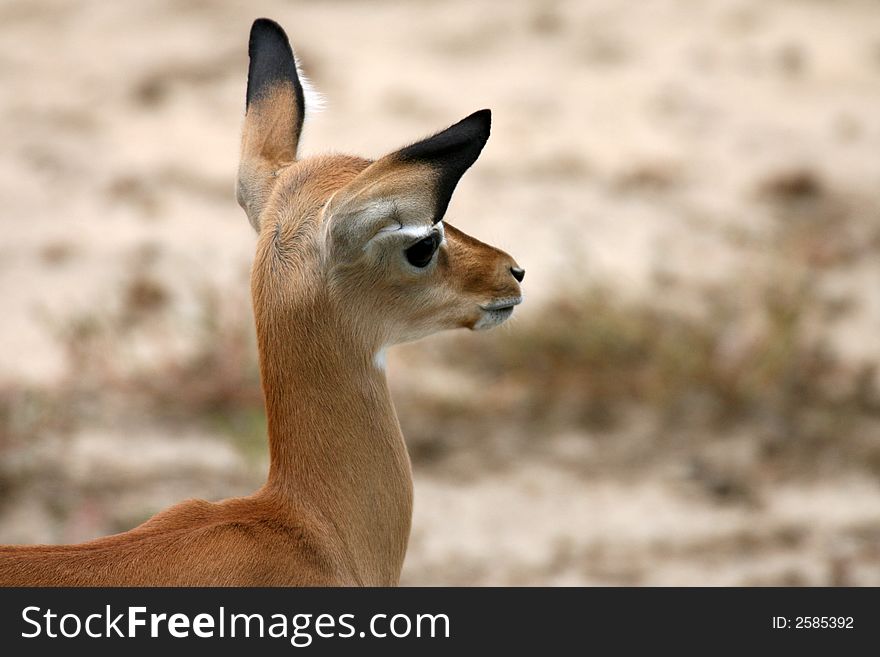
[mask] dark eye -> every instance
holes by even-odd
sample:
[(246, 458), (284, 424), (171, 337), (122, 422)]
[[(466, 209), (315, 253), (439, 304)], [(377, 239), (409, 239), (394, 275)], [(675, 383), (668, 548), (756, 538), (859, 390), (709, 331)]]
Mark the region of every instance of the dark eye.
[(406, 257), (409, 263), (414, 266), (420, 268), (424, 268), (430, 263), (433, 256), (438, 247), (441, 240), (439, 233), (435, 232), (427, 237), (417, 242), (405, 250)]

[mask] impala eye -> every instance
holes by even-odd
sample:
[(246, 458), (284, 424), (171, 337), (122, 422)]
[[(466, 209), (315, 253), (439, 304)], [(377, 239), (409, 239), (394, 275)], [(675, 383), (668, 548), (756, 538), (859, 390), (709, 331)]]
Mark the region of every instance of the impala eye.
[(410, 264), (418, 268), (424, 268), (430, 263), (440, 243), (441, 239), (439, 232), (435, 231), (425, 238), (408, 247), (405, 251), (406, 258)]

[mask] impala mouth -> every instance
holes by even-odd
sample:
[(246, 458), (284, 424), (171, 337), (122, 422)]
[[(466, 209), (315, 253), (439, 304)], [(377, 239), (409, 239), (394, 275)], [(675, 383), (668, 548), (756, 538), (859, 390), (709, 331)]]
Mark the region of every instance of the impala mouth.
[(473, 327), (476, 330), (480, 330), (492, 328), (506, 321), (513, 313), (514, 307), (522, 302), (522, 297), (509, 297), (511, 298), (500, 299), (484, 305), (480, 305), (483, 314)]
[(480, 305), (481, 309), (487, 312), (509, 311), (512, 312), (513, 308), (521, 303), (522, 303), (522, 297), (510, 297), (512, 298), (501, 299), (485, 305)]

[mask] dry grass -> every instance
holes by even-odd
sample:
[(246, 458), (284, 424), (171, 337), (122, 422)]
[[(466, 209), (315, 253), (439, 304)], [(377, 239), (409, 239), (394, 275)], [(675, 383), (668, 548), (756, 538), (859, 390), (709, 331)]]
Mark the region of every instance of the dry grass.
[[(564, 294), (527, 319), (484, 339), (467, 334), (424, 356), (418, 367), (447, 368), (476, 384), (464, 394), (438, 396), (428, 389), (406, 385), (394, 391), (416, 465), (447, 465), (463, 454), (479, 451), (485, 462), (500, 465), (526, 451), (539, 455), (553, 436), (637, 436), (608, 446), (602, 465), (631, 467), (655, 462), (740, 435), (748, 435), (762, 467), (780, 475), (811, 473), (830, 466), (880, 471), (880, 443), (871, 437), (880, 423), (880, 399), (872, 366), (855, 367), (836, 361), (812, 327), (822, 309), (808, 281), (764, 289), (756, 303), (730, 291), (713, 290), (702, 316), (686, 315), (643, 302), (628, 302), (601, 287)], [(147, 417), (165, 424), (195, 426), (229, 435), (250, 457), (264, 454), (265, 428), (251, 316), (223, 307), (218, 293), (203, 291), (196, 345), (187, 357), (162, 359), (126, 370), (123, 349), (142, 323), (168, 310), (168, 293), (148, 271), (139, 271), (123, 288), (120, 308), (102, 317), (88, 315), (66, 324), (63, 336), (72, 374), (62, 386), (47, 390), (7, 388), (0, 392), (0, 437), (7, 443), (16, 436), (63, 432), (102, 414), (101, 404), (115, 404), (115, 416)], [(736, 493), (737, 482), (705, 475), (720, 497)], [(634, 423), (649, 428), (633, 432)]]
[[(557, 460), (574, 467), (635, 472), (671, 460), (683, 465), (715, 500), (751, 503), (754, 479), (847, 471), (880, 472), (880, 396), (876, 364), (852, 364), (839, 359), (826, 342), (830, 320), (851, 310), (852, 299), (823, 296), (818, 269), (848, 265), (876, 251), (880, 234), (863, 217), (875, 204), (844, 194), (810, 167), (777, 170), (758, 182), (755, 196), (775, 217), (770, 248), (775, 249), (771, 274), (736, 280), (704, 290), (700, 312), (685, 313), (656, 301), (624, 299), (612, 288), (599, 285), (562, 291), (539, 310), (488, 337), (463, 335), (418, 353), (418, 366), (468, 382), (457, 394), (405, 382), (393, 390), (415, 464), (458, 476), (474, 471), (473, 462), (504, 467), (523, 457)], [(159, 254), (146, 247), (135, 258), (115, 302), (99, 313), (86, 313), (58, 323), (70, 374), (54, 388), (30, 388), (9, 384), (0, 390), (0, 445), (47, 434), (62, 434), (105, 417), (191, 427), (228, 436), (251, 460), (265, 459), (265, 423), (251, 316), (245, 299), (227, 300), (209, 286), (196, 294), (198, 309), (191, 348), (183, 355), (154, 344), (159, 357), (133, 365), (126, 356), (131, 342), (162, 339), (163, 332), (150, 329), (171, 322), (178, 301), (154, 270)], [(617, 182), (625, 188), (661, 189), (678, 182), (668, 166), (635, 167)], [(732, 449), (749, 455), (739, 471), (723, 463)]]
[[(675, 455), (741, 434), (754, 442), (760, 464), (780, 475), (809, 474), (828, 467), (880, 470), (880, 442), (873, 438), (880, 423), (880, 403), (873, 366), (852, 367), (837, 361), (811, 329), (818, 304), (807, 284), (787, 290), (766, 289), (757, 307), (736, 305), (734, 294), (713, 293), (703, 317), (688, 316), (643, 303), (629, 303), (601, 288), (563, 297), (544, 309), (539, 318), (522, 323), (490, 340), (461, 339), (437, 360), (461, 369), (479, 394), (435, 402), (426, 396), (400, 399), (404, 420), (421, 415), (411, 427), (416, 456), (435, 458), (450, 454), (449, 435), (458, 447), (499, 452), (497, 435), (532, 454), (546, 448), (541, 442), (556, 435), (615, 436), (639, 422), (650, 427), (626, 445), (617, 444), (605, 451), (620, 466), (651, 465)], [(715, 482), (722, 496), (731, 491), (731, 481)], [(522, 451), (500, 449), (509, 456), (522, 457)]]

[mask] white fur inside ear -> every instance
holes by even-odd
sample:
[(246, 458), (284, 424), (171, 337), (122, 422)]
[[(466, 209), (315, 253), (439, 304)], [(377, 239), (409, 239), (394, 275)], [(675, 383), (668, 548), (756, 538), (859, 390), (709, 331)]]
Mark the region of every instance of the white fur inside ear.
[(395, 202), (390, 199), (378, 199), (360, 208), (357, 213), (357, 220), (363, 225), (369, 225), (381, 222), (389, 224), (376, 231), (380, 233), (399, 230), (400, 224), (395, 218), (397, 210)]
[(305, 108), (305, 115), (304, 120), (308, 120), (313, 114), (320, 112), (326, 108), (326, 100), (324, 95), (317, 91), (313, 84), (303, 71), (298, 56), (294, 52), (294, 58), (297, 72), (303, 92)]

